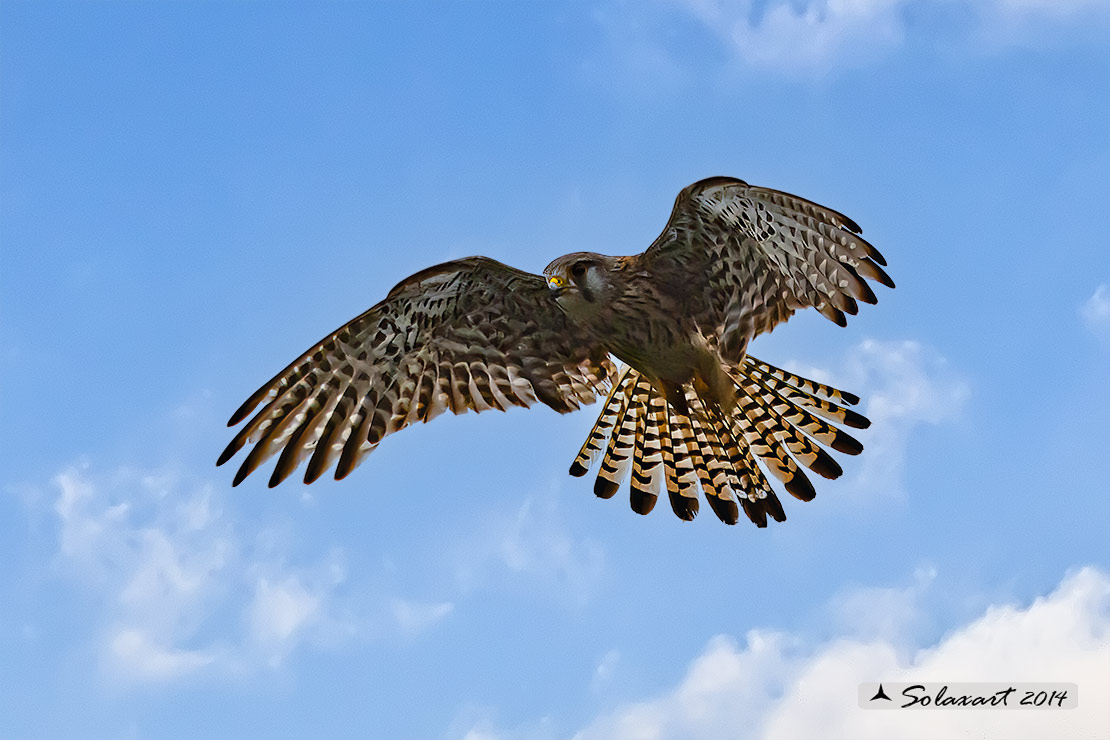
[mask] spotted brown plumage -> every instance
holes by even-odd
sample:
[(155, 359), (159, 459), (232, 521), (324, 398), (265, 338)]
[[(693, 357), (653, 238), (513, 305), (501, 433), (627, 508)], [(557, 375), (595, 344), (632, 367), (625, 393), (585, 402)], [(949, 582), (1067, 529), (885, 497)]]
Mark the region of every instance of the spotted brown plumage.
[(233, 480), (236, 485), (271, 456), (281, 451), (269, 483), (276, 486), (308, 458), (304, 482), (311, 483), (336, 462), (335, 478), (344, 478), (384, 437), (416, 421), (427, 421), (446, 410), (458, 413), (532, 405), (537, 400), (561, 412), (573, 411), (605, 391), (614, 367), (606, 352), (552, 303), (544, 279), (483, 257), (472, 257), (429, 268), (399, 283), (382, 302), (323, 339), (252, 395), (233, 416), (228, 425), (239, 424), (264, 400), (266, 405), (239, 431), (218, 460), (221, 465), (249, 442), (255, 443)]
[[(608, 499), (629, 479), (631, 508), (646, 515), (664, 490), (676, 515), (689, 521), (698, 513), (699, 491), (720, 520), (735, 524), (741, 511), (759, 527), (786, 517), (765, 470), (792, 496), (809, 501), (816, 493), (803, 468), (832, 479), (843, 471), (824, 447), (854, 456), (863, 446), (836, 425), (864, 429), (870, 422), (852, 409), (856, 396), (782, 370), (746, 354), (750, 341), (809, 305), (839, 325), (863, 303), (877, 302), (868, 279), (893, 287), (882, 258), (848, 217), (802, 198), (718, 176), (694, 184), (680, 192), (665, 229), (645, 252), (628, 258), (577, 252), (552, 261), (541, 277), (477, 256), (426, 269), (399, 283), (382, 302), (323, 339), (256, 392), (232, 416), (229, 427), (244, 421), (262, 404), (218, 458), (219, 465), (253, 444), (233, 480), (235, 486), (274, 454), (278, 456), (269, 483), (276, 486), (307, 460), (304, 481), (309, 484), (334, 465), (336, 479), (344, 478), (387, 435), (448, 410), (458, 414), (542, 403), (564, 414), (604, 396), (602, 411), (570, 469), (578, 477), (600, 456), (595, 494)], [(625, 363), (619, 373), (611, 356)]]

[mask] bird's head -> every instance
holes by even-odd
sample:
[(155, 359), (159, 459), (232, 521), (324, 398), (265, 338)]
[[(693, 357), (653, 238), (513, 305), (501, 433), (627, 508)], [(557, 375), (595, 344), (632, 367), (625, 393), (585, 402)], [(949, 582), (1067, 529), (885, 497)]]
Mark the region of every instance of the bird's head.
[(612, 291), (611, 271), (614, 265), (614, 258), (594, 253), (580, 252), (562, 256), (550, 263), (544, 271), (548, 286), (558, 301), (565, 309), (572, 310), (576, 308), (588, 309), (606, 302)]

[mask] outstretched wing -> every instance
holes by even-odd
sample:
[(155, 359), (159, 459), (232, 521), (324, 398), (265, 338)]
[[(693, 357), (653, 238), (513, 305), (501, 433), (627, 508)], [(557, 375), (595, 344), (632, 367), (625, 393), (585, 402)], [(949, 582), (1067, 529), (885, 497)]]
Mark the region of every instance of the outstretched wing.
[(324, 338), (252, 395), (229, 420), (229, 427), (241, 422), (261, 403), (265, 404), (238, 433), (217, 461), (222, 465), (249, 442), (254, 444), (234, 479), (235, 486), (276, 452), (282, 451), (269, 482), (273, 487), (290, 475), (303, 460), (310, 457), (304, 480), (310, 484), (338, 460), (334, 477), (341, 480), (386, 436), (416, 421), (427, 421), (448, 409), (457, 414), (530, 405), (538, 400), (560, 412), (569, 412), (605, 393), (615, 370), (605, 351), (567, 320), (550, 295), (544, 279), (484, 257), (470, 257), (426, 269), (399, 283), (381, 303)]
[(887, 263), (878, 251), (860, 236), (861, 228), (846, 216), (807, 200), (780, 191), (752, 186), (735, 178), (717, 177), (696, 182), (680, 192), (668, 223), (651, 247), (638, 257), (643, 266), (661, 279), (673, 281), (679, 294), (691, 296), (691, 312), (704, 334), (717, 339), (722, 357), (738, 362), (751, 338), (786, 320), (797, 308), (812, 306), (838, 325), (846, 325), (845, 314), (857, 314), (857, 300), (875, 304), (876, 298), (865, 277), (894, 288), (894, 283), (881, 267)]

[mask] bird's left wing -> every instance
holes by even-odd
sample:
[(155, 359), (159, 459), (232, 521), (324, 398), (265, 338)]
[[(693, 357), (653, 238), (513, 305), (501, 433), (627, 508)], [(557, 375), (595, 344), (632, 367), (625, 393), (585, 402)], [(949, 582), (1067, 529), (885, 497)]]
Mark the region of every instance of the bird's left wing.
[(843, 326), (846, 314), (857, 313), (857, 300), (875, 304), (876, 298), (865, 278), (895, 287), (882, 267), (886, 262), (880, 253), (860, 235), (860, 226), (842, 214), (802, 198), (776, 190), (753, 186), (734, 178), (714, 177), (690, 185), (679, 194), (667, 225), (651, 247), (635, 259), (659, 279), (673, 282), (672, 290), (691, 298), (690, 312), (706, 334), (717, 339), (722, 356), (737, 362), (744, 354), (748, 340), (787, 319), (797, 309), (811, 305), (829, 319)]
[(427, 421), (446, 410), (458, 413), (531, 405), (537, 400), (561, 412), (572, 411), (607, 391), (615, 370), (605, 351), (565, 318), (541, 277), (512, 268), (491, 259), (474, 256), (426, 269), (399, 283), (380, 304), (325, 337), (252, 395), (229, 420), (229, 427), (244, 421), (261, 402), (263, 406), (226, 447), (217, 464), (223, 464), (248, 443), (254, 444), (233, 480), (236, 485), (275, 453), (281, 452), (269, 483), (276, 486), (308, 458), (305, 483), (314, 481), (336, 462), (335, 479), (343, 478), (386, 436), (416, 421)]

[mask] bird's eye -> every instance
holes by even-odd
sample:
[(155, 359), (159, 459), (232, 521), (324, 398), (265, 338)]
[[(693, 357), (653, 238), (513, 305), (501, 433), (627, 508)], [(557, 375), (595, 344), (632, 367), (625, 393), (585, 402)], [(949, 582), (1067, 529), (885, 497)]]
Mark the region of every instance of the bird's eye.
[(583, 262), (578, 262), (573, 265), (571, 269), (571, 273), (573, 277), (579, 278), (585, 275), (587, 268), (586, 264)]

